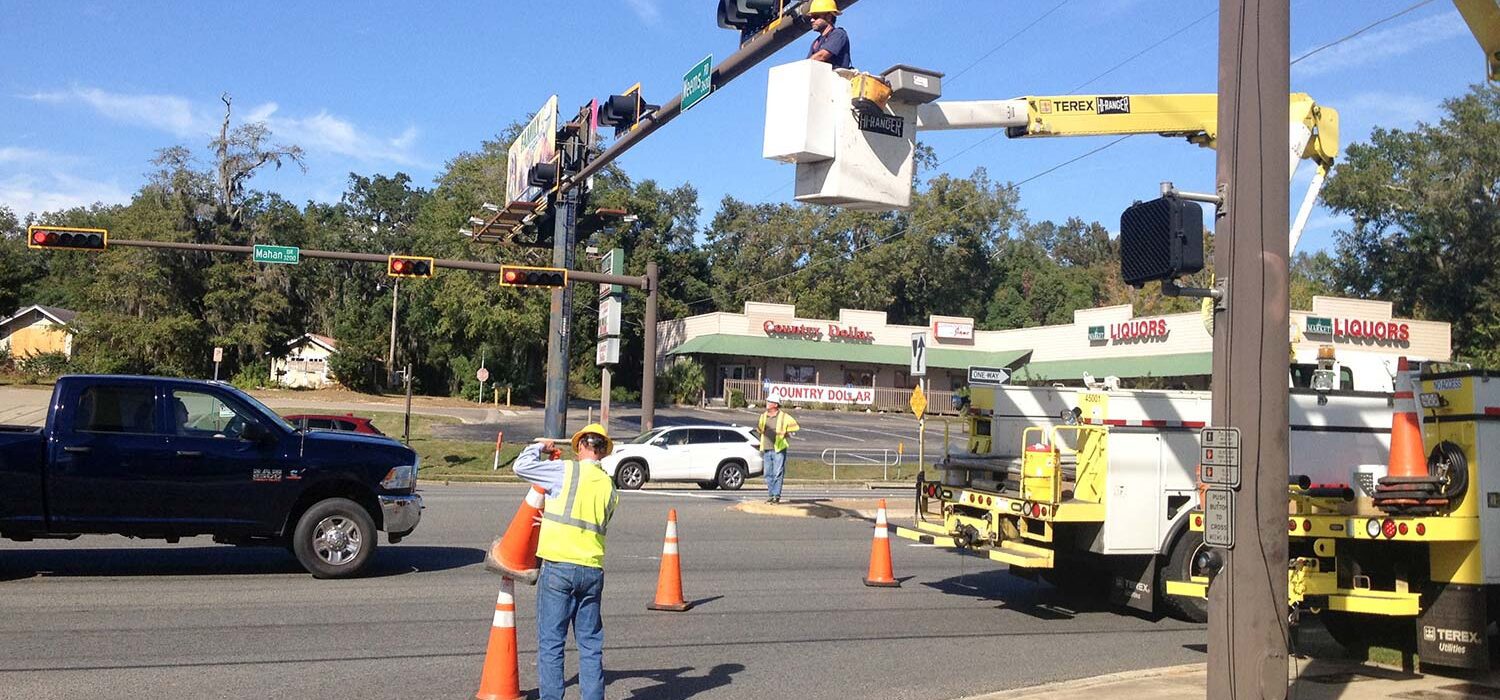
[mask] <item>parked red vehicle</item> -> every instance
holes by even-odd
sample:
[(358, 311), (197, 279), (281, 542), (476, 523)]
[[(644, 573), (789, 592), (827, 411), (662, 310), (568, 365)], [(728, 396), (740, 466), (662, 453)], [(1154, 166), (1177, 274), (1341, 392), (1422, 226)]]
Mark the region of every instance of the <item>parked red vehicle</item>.
[(283, 416), (285, 420), (301, 430), (333, 430), (351, 432), (371, 435), (384, 436), (382, 432), (374, 426), (371, 419), (356, 416), (351, 413), (342, 415), (322, 414), (302, 414)]

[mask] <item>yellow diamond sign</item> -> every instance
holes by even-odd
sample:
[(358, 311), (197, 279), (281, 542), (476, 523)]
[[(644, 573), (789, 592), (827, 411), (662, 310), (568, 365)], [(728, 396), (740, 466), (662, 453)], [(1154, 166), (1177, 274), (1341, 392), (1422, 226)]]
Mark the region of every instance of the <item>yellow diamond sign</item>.
[(925, 412), (928, 401), (919, 384), (913, 391), (909, 403), (910, 408), (914, 415), (921, 417)]

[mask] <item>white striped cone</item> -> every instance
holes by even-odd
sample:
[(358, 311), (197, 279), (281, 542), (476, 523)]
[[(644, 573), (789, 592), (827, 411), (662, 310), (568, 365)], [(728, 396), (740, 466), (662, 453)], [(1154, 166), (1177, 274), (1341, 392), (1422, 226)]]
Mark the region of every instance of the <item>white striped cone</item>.
[(479, 689), (476, 695), (477, 700), (519, 700), (524, 697), (519, 688), (517, 641), (515, 626), (514, 580), (507, 576), (503, 576), (497, 600)]
[(688, 610), (692, 604), (686, 601), (682, 592), (681, 571), (677, 530), (677, 517), (675, 509), (670, 509), (664, 544), (656, 593), (654, 602), (647, 609), (679, 612)]
[(875, 587), (898, 587), (900, 582), (894, 579), (889, 538), (889, 534), (885, 499), (879, 499), (868, 573), (864, 580), (865, 585)]

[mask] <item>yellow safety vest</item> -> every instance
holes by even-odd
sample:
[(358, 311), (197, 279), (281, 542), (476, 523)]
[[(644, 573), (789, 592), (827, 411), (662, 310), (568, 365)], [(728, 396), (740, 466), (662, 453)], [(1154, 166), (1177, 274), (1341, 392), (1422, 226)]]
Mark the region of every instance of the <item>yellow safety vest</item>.
[(788, 431), (795, 431), (800, 429), (799, 425), (786, 411), (782, 410), (776, 415), (776, 438), (773, 447), (767, 443), (765, 432), (767, 419), (769, 415), (765, 413), (761, 414), (758, 425), (761, 436), (761, 451), (786, 451), (790, 445), (786, 436)]
[(545, 499), (537, 556), (543, 560), (569, 563), (603, 569), (606, 529), (618, 501), (613, 482), (596, 461), (569, 461), (564, 463), (563, 483), (557, 497), (549, 496)]

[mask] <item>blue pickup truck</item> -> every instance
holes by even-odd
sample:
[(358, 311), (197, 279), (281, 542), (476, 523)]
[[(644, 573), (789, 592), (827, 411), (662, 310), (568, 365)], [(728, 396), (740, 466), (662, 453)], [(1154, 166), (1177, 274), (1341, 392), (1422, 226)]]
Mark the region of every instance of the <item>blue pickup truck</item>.
[(416, 529), (423, 501), (414, 491), (419, 461), (414, 451), (388, 438), (332, 431), (299, 431), (252, 397), (226, 384), (158, 377), (72, 375), (58, 379), (43, 428), (0, 426), (0, 537), (14, 540), (71, 539), (83, 534), (111, 534), (168, 540), (207, 535), (222, 544), (284, 546), (317, 578), (340, 578), (358, 575), (369, 565), (382, 529), (394, 544)]

